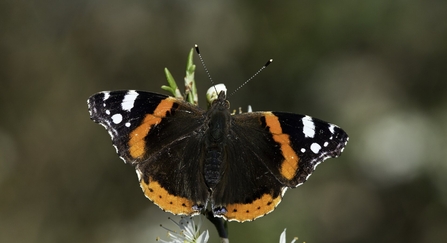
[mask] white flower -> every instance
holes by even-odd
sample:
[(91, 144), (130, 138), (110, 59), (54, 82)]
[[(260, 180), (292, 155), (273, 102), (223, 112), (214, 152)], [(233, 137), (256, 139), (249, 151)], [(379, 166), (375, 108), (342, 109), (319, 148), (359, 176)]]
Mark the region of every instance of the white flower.
[(205, 243), (209, 241), (209, 236), (208, 229), (200, 234), (201, 220), (200, 218), (199, 222), (197, 227), (191, 217), (182, 217), (178, 223), (171, 219), (180, 229), (180, 233), (166, 228), (164, 228), (168, 230), (168, 235), (171, 239), (167, 241), (159, 239), (156, 240), (165, 243)]
[(218, 84), (209, 88), (206, 93), (206, 96), (208, 104), (212, 104), (214, 100), (216, 100), (217, 99), (220, 92), (224, 90), (225, 96), (227, 92), (227, 89), (225, 85), (223, 84)]
[[(280, 237), (280, 241), (278, 242), (282, 243), (286, 243), (286, 229), (283, 229), (285, 230), (281, 233)], [(293, 243), (299, 238), (296, 237), (290, 242)]]

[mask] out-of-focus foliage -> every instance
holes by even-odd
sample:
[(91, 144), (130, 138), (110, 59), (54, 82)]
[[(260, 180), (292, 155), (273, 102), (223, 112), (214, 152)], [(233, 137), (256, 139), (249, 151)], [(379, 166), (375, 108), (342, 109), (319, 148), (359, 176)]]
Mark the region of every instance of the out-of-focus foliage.
[[(157, 236), (165, 236), (167, 232), (158, 226), (170, 217), (144, 197), (131, 166), (124, 165), (116, 155), (106, 131), (89, 120), (86, 99), (93, 93), (104, 90), (135, 89), (163, 92), (159, 86), (166, 84), (163, 69), (167, 66), (177, 80), (182, 80), (188, 52), (195, 43), (199, 44), (215, 83), (225, 83), (231, 93), (271, 57), (274, 63), (231, 98), (232, 108), (253, 106), (254, 110), (280, 110), (311, 115), (338, 124), (352, 137), (343, 155), (323, 163), (305, 185), (287, 192), (282, 202), (274, 212), (253, 222), (229, 224), (231, 242), (277, 242), (278, 235), (286, 228), (289, 237), (298, 236), (300, 242), (445, 242), (447, 238), (447, 140), (447, 2), (439, 0), (423, 1), (388, 1), (382, 0), (350, 1), (217, 1), (47, 1), (1, 1), (0, 9), (0, 242), (154, 242)], [(210, 83), (203, 69), (198, 65), (196, 79), (201, 105)], [(217, 234), (211, 225), (204, 225), (210, 229), (211, 242), (217, 242)]]

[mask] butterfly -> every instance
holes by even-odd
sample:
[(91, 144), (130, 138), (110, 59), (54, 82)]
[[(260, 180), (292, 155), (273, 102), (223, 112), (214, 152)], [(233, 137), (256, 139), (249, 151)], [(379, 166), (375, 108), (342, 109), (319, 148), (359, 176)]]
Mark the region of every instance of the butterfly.
[(119, 156), (126, 163), (135, 167), (139, 182), (145, 196), (165, 211), (178, 215), (196, 215), (209, 207), (214, 216), (223, 218), (230, 221), (250, 221), (272, 212), (280, 202), (287, 189), (302, 185), (309, 177), (318, 165), (326, 159), (340, 156), (348, 141), (348, 135), (338, 126), (309, 116), (283, 112), (266, 111), (235, 114), (231, 113), (225, 90), (216, 90), (217, 95), (208, 110), (204, 110), (181, 99), (157, 93), (131, 90), (98, 92), (88, 99), (88, 107), (91, 119), (106, 128)]

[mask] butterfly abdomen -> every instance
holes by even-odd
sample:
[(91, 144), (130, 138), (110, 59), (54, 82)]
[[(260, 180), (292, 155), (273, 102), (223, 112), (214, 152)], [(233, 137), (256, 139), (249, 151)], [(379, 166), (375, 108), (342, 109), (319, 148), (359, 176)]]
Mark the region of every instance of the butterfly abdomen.
[(222, 151), (215, 149), (213, 150), (209, 150), (206, 154), (206, 158), (204, 162), (203, 170), (203, 174), (205, 179), (205, 182), (209, 188), (213, 189), (220, 181), (222, 174), (222, 167), (223, 159), (222, 155), (223, 155)]

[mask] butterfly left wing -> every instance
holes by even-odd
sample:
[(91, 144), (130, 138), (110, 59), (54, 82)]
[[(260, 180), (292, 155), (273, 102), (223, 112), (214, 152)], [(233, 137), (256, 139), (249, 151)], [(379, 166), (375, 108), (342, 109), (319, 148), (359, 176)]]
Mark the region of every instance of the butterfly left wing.
[(140, 185), (148, 198), (164, 210), (176, 214), (194, 215), (199, 213), (206, 203), (209, 195), (208, 189), (205, 184), (201, 172), (201, 163), (203, 159), (201, 135), (204, 117), (204, 112), (197, 107), (178, 99), (160, 94), (141, 91), (128, 90), (124, 91), (99, 92), (88, 99), (89, 110), (91, 119), (105, 127), (109, 133), (119, 156), (126, 162), (136, 167), (136, 171), (140, 181)]
[(283, 195), (288, 187), (297, 187), (306, 181), (318, 164), (330, 157), (337, 157), (342, 151), (348, 140), (347, 134), (340, 128), (332, 124), (306, 116), (289, 113), (277, 112), (253, 112), (233, 116), (232, 127), (226, 146), (226, 154), (228, 163), (223, 177), (213, 193), (213, 210), (216, 215), (228, 219), (242, 222), (256, 219), (272, 211), (280, 202)]

